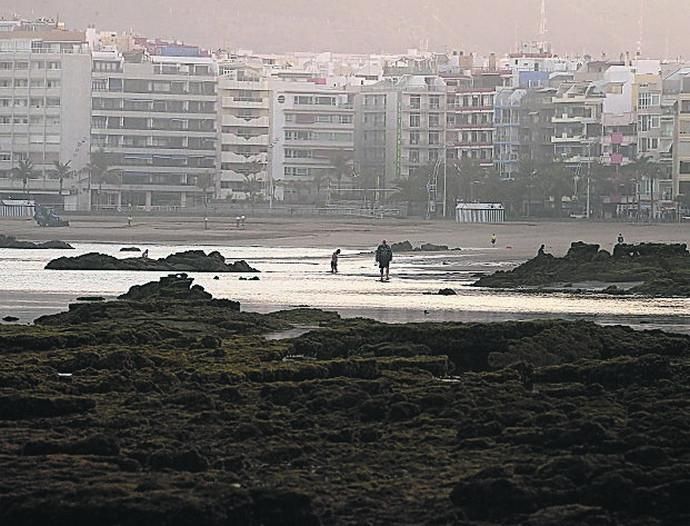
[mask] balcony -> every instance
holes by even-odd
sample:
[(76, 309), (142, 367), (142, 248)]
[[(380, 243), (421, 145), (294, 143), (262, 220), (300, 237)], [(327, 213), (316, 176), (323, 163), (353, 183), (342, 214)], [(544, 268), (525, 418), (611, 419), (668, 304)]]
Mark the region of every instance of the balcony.
[(254, 118), (245, 118), (239, 117), (232, 115), (222, 115), (222, 126), (251, 127), (269, 128), (269, 119), (267, 116)]
[(269, 108), (268, 98), (235, 97), (223, 96), (221, 100), (222, 100), (222, 107), (227, 108), (241, 107), (244, 108)]
[(253, 145), (265, 146), (268, 145), (269, 139), (268, 134), (264, 134), (255, 136), (242, 136), (231, 133), (222, 133), (222, 143), (225, 144)]
[(586, 137), (579, 135), (572, 136), (564, 135), (559, 136), (551, 136), (551, 143), (580, 143), (584, 141)]

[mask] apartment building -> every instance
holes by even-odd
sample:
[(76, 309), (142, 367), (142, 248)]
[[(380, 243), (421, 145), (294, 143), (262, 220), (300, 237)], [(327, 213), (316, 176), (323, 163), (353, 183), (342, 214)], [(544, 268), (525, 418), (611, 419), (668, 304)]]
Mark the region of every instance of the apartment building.
[(270, 167), (269, 198), (291, 202), (318, 201), (331, 186), (335, 187), (351, 186), (352, 171), (351, 166), (354, 151), (354, 105), (355, 93), (339, 88), (330, 88), (323, 83), (273, 80), (271, 84), (271, 132), (268, 150)]
[(677, 89), (675, 105), (676, 116), (673, 150), (673, 157), (672, 180), (674, 197), (680, 194), (684, 196), (690, 195), (690, 68), (684, 68), (674, 75), (677, 85)]
[(218, 184), (218, 198), (244, 200), (268, 195), (268, 178), (267, 174), (268, 158), (270, 107), (270, 91), (268, 78), (260, 64), (250, 65), (243, 61), (228, 61), (219, 63), (218, 98), (220, 137), (220, 172)]
[(594, 83), (589, 81), (563, 82), (557, 90), (552, 99), (554, 106), (554, 114), (552, 121), (554, 128), (554, 134), (551, 139), (554, 149), (554, 161), (564, 162), (574, 167), (591, 164), (599, 161), (601, 157), (602, 121), (603, 103), (605, 95)]
[(117, 181), (108, 181), (102, 184), (91, 181), (91, 202), (102, 208), (122, 208), (129, 205), (147, 210), (194, 206), (204, 203), (215, 190), (215, 186), (205, 187), (204, 180), (216, 177), (217, 159), (217, 76), (214, 60), (206, 57), (172, 56), (150, 56), (142, 51), (127, 53), (101, 51), (93, 53), (91, 139), (91, 152), (102, 151), (110, 168), (117, 174)]
[(487, 169), (493, 165), (494, 141), (494, 105), (497, 88), (506, 84), (507, 79), (500, 72), (490, 71), (464, 75), (444, 74), (444, 80), (447, 86), (447, 93), (448, 105), (446, 123), (447, 158), (451, 161), (467, 158), (474, 160)]
[(398, 79), (387, 79), (363, 88), (357, 98), (356, 125), (356, 136), (357, 170), (367, 188), (392, 189), (402, 179), (407, 178), (418, 170), (431, 171), (436, 163), (444, 158), (446, 142), (445, 128), (446, 124), (447, 100), (446, 84), (440, 77), (433, 75), (404, 75)]
[(500, 176), (505, 179), (512, 179), (520, 170), (520, 156), (522, 144), (521, 130), (524, 123), (524, 107), (522, 101), (528, 93), (527, 89), (503, 88), (498, 91), (495, 97), (494, 116), (494, 156), (495, 166)]
[(32, 160), (34, 173), (27, 187), (32, 195), (41, 195), (41, 200), (62, 206), (63, 198), (72, 207), (78, 196), (74, 180), (64, 181), (63, 196), (59, 195), (59, 182), (51, 178), (53, 162), (70, 162), (74, 168), (84, 167), (88, 158), (90, 95), (90, 56), (84, 33), (55, 28), (54, 24), (47, 22), (30, 22), (14, 21), (11, 25), (5, 24), (4, 30), (0, 32), (0, 192), (13, 195), (22, 194), (22, 182), (11, 179), (12, 170), (23, 160)]

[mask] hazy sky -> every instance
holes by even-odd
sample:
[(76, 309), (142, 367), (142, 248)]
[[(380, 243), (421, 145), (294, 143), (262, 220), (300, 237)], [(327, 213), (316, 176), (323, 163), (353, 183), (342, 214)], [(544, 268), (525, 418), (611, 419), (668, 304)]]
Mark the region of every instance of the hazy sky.
[[(81, 28), (93, 23), (100, 29), (118, 30), (132, 29), (141, 34), (174, 38), (215, 48), (223, 46), (248, 48), (256, 51), (321, 50), (362, 52), (395, 52), (419, 46), (420, 41), (428, 39), (430, 49), (461, 49), (471, 51), (502, 53), (513, 48), (516, 41), (536, 38), (539, 22), (539, 0), (102, 0), (0, 0), (0, 16), (16, 12), (23, 16), (60, 16), (69, 26)], [(640, 5), (644, 5), (643, 55), (662, 57), (690, 56), (690, 0), (546, 0), (548, 37), (559, 54), (588, 52), (597, 57), (603, 50), (616, 57), (621, 51), (636, 51), (638, 38)]]

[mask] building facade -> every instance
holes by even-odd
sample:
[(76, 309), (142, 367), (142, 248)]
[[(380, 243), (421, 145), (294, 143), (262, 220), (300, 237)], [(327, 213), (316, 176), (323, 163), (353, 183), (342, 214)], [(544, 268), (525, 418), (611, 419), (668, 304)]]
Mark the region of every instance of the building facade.
[(271, 134), (268, 146), (269, 164), (269, 200), (318, 202), (329, 189), (351, 184), (352, 170), (351, 166), (354, 153), (354, 92), (311, 82), (287, 82), (275, 80), (271, 82)]
[(222, 199), (232, 199), (247, 200), (268, 195), (268, 156), (270, 109), (270, 89), (268, 79), (263, 68), (242, 63), (227, 61), (219, 64), (218, 98), (220, 137), (220, 166), (218, 186), (218, 197)]
[(91, 152), (101, 152), (113, 176), (105, 182), (91, 180), (91, 202), (101, 208), (121, 208), (131, 206), (148, 210), (184, 207), (203, 204), (214, 191), (217, 168), (217, 77), (213, 59), (201, 57), (149, 56), (143, 52), (123, 53), (113, 52), (93, 52), (91, 136)]
[(90, 56), (84, 33), (68, 31), (31, 24), (26, 28), (19, 22), (12, 30), (0, 31), (0, 191), (16, 195), (23, 191), (22, 182), (12, 179), (12, 171), (20, 161), (32, 161), (34, 171), (26, 186), (33, 196), (41, 195), (42, 201), (61, 205), (64, 197), (70, 206), (74, 206), (79, 196), (75, 177), (63, 182), (63, 196), (59, 195), (60, 182), (52, 178), (53, 162), (70, 163), (73, 168), (83, 167), (88, 162), (90, 99)]

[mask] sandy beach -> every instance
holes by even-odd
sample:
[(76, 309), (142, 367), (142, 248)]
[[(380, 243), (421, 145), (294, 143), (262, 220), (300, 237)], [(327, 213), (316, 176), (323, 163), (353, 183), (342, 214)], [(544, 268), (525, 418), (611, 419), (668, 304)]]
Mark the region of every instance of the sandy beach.
[(385, 219), (316, 217), (312, 218), (248, 218), (244, 228), (237, 228), (232, 218), (209, 217), (208, 230), (204, 229), (203, 219), (198, 217), (136, 217), (132, 227), (128, 226), (124, 217), (70, 217), (70, 228), (40, 228), (31, 219), (0, 218), (0, 232), (25, 240), (36, 241), (58, 239), (70, 242), (98, 242), (118, 244), (204, 245), (209, 246), (251, 246), (325, 248), (335, 247), (358, 249), (375, 246), (384, 238), (391, 242), (409, 240), (413, 243), (428, 242), (458, 247), (489, 247), (492, 233), (497, 235), (496, 248), (510, 251), (510, 259), (523, 260), (533, 256), (542, 242), (548, 251), (558, 255), (564, 253), (572, 241), (579, 240), (601, 244), (604, 249), (613, 245), (619, 232), (623, 232), (626, 242), (634, 243), (647, 241), (688, 243), (690, 231), (687, 224), (642, 224), (600, 223), (581, 221), (559, 222), (513, 222), (497, 225), (461, 225), (448, 221), (427, 221), (416, 219)]

